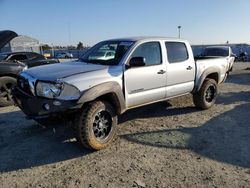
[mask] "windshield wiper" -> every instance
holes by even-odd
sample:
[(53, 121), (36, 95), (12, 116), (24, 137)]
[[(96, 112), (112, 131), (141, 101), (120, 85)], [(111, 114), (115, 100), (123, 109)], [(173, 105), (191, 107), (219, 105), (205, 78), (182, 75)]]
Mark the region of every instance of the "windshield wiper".
[(95, 64), (101, 64), (103, 63), (97, 60), (89, 60), (79, 59), (81, 62)]
[(94, 64), (105, 65), (116, 65), (117, 63), (113, 61), (109, 61), (99, 60), (90, 60), (78, 59), (82, 62)]

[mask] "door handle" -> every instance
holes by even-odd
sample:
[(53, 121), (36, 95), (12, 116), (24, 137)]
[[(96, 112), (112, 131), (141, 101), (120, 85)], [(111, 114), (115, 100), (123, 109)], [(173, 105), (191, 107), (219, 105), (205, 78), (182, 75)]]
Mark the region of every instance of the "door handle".
[(165, 74), (166, 72), (167, 71), (161, 70), (156, 73), (158, 74)]
[(192, 68), (193, 67), (189, 66), (185, 69), (190, 70), (192, 70)]

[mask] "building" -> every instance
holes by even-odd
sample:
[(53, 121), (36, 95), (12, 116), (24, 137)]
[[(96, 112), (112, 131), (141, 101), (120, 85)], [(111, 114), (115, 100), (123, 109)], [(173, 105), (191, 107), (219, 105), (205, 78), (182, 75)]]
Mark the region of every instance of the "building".
[(41, 53), (40, 44), (38, 40), (27, 36), (20, 35), (14, 38), (1, 49), (0, 48), (0, 52), (16, 52), (23, 51), (32, 52)]

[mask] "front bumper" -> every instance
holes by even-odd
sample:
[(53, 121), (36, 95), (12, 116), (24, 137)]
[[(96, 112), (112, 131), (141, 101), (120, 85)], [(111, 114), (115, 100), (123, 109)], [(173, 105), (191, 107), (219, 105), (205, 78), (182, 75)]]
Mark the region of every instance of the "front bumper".
[(13, 89), (13, 99), (16, 105), (26, 114), (28, 118), (33, 119), (38, 119), (61, 115), (63, 116), (64, 113), (69, 113), (76, 110), (80, 109), (82, 105), (77, 103), (77, 101), (68, 101), (62, 100), (48, 99), (40, 97), (32, 96), (26, 93), (17, 87)]

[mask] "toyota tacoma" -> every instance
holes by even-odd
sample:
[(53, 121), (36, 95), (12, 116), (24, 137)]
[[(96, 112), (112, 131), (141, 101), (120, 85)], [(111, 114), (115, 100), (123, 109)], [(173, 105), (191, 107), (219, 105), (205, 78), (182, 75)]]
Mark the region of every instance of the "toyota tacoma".
[[(48, 65), (32, 68), (22, 72), (18, 78), (17, 85), (13, 92), (15, 102), (28, 117), (41, 123), (53, 117), (68, 117), (72, 119), (76, 133), (76, 137), (83, 146), (96, 150), (102, 149), (108, 146), (112, 141), (115, 135), (117, 124), (117, 116), (130, 109), (187, 94), (192, 94), (195, 106), (201, 109), (208, 109), (214, 104), (218, 93), (218, 84), (221, 84), (226, 78), (226, 73), (228, 68), (228, 64), (226, 58), (217, 58), (209, 59), (203, 58), (199, 60), (194, 59), (190, 44), (185, 40), (169, 38), (151, 37), (137, 37), (133, 38), (114, 39), (101, 42), (90, 48), (83, 57), (76, 61), (72, 62)], [(114, 55), (109, 58), (101, 58), (95, 54), (106, 51), (108, 52), (112, 51)]]

